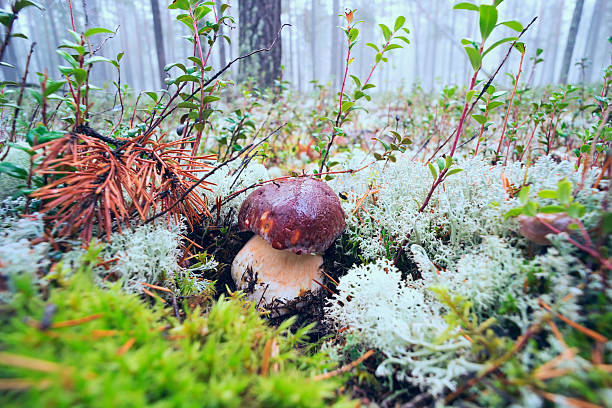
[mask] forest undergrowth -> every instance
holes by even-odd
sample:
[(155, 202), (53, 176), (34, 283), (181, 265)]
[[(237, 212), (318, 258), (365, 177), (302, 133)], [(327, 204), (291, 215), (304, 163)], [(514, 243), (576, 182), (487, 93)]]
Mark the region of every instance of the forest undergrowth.
[[(216, 8), (213, 1), (175, 0), (169, 7), (180, 11), (177, 23), (189, 26), (194, 54), (167, 66), (166, 91), (137, 92), (121, 81), (123, 54), (104, 57), (104, 44), (114, 33), (101, 27), (81, 31), (71, 22), (70, 37), (57, 50), (64, 64), (37, 74), (40, 83), (33, 87), (24, 83), (0, 83), (0, 400), (3, 406), (379, 406), (384, 407), (467, 406), (608, 406), (612, 400), (612, 257), (610, 82), (612, 65), (606, 68), (599, 83), (531, 87), (530, 78), (547, 53), (520, 41), (535, 22), (504, 21), (493, 4), (458, 3), (456, 13), (472, 13), (480, 28), (481, 38), (460, 40), (473, 69), (464, 86), (445, 86), (439, 94), (425, 93), (418, 84), (378, 94), (371, 76), (412, 41), (405, 17), (398, 16), (393, 27), (380, 24), (383, 44), (368, 43), (376, 52), (369, 75), (361, 78), (351, 73), (352, 47), (361, 39), (357, 10), (339, 17), (347, 52), (340, 90), (314, 81), (309, 92), (300, 94), (281, 77), (270, 88), (259, 87), (255, 79), (236, 84), (226, 75), (235, 63), (249, 61), (245, 54), (215, 72), (209, 63), (210, 49), (224, 39), (219, 28), (237, 25), (226, 5)], [(258, 187), (300, 177), (321, 178), (338, 197), (346, 217), (346, 230), (323, 255), (325, 276), (319, 288), (281, 306), (284, 312), (249, 300), (237, 289), (230, 272), (233, 259), (253, 234), (238, 229), (238, 213), (243, 200)], [(103, 85), (88, 82), (92, 65), (111, 64), (117, 80)], [(495, 72), (482, 72), (482, 62), (498, 47), (507, 52)], [(17, 1), (1, 22), (7, 29), (23, 8), (38, 6), (34, 1)], [(275, 46), (283, 26), (268, 47), (250, 52), (264, 55)], [(515, 36), (499, 38), (499, 27), (511, 28)], [(518, 67), (506, 63), (511, 52), (520, 55)], [(511, 86), (502, 86), (502, 75), (511, 77)]]

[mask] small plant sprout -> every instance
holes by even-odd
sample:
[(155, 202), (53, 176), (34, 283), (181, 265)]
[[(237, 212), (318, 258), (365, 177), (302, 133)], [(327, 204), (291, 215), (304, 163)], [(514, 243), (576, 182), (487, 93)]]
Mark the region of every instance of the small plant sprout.
[[(348, 120), (351, 112), (364, 108), (356, 104), (362, 97), (369, 101), (371, 97), (365, 92), (376, 86), (369, 82), (379, 62), (388, 62), (387, 54), (392, 50), (404, 48), (399, 42), (399, 40), (409, 45), (409, 39), (403, 34), (409, 34), (409, 30), (404, 27), (406, 19), (400, 15), (396, 20), (392, 31), (386, 24), (379, 24), (385, 41), (380, 47), (372, 43), (365, 44), (376, 51), (375, 61), (366, 79), (363, 83), (356, 75), (349, 75), (356, 85), (352, 96), (344, 91), (348, 77), (349, 67), (355, 58), (351, 58), (351, 50), (357, 44), (359, 33), (357, 27), (362, 21), (353, 22), (355, 10), (346, 10), (345, 15), (346, 25), (343, 29), (347, 44), (347, 52), (344, 73), (339, 94), (338, 109), (334, 112), (335, 118), (329, 117), (327, 119), (333, 129), (328, 142), (320, 141), (315, 149), (321, 156), (318, 173), (322, 173), (324, 169), (334, 167), (326, 163), (335, 138), (344, 134), (343, 126)], [(400, 135), (398, 144), (402, 144), (402, 139)], [(327, 179), (332, 177), (327, 175)]]

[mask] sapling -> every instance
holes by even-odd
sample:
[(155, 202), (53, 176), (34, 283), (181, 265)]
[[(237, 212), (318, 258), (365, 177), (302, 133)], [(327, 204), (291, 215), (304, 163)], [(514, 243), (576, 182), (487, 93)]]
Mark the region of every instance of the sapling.
[[(481, 39), (480, 44), (468, 39), (461, 40), (474, 71), (470, 81), (462, 113), (457, 128), (454, 132), (453, 144), (449, 154), (442, 162), (438, 160), (439, 174), (431, 163), (428, 164), (434, 180), (429, 192), (419, 210), (420, 213), (426, 208), (436, 188), (449, 176), (461, 171), (461, 169), (451, 169), (453, 159), (466, 117), (484, 93), (503, 64), (520, 37), (533, 23), (535, 19), (527, 26), (523, 28), (522, 24), (516, 21), (505, 21), (497, 24), (498, 15), (497, 6), (504, 0), (496, 0), (493, 5), (483, 5), (477, 6), (468, 2), (457, 3), (453, 9), (476, 11), (479, 15)], [(491, 77), (470, 107), (470, 103), (476, 92), (474, 88), (482, 65), (483, 58), (496, 47), (507, 42), (512, 42), (508, 52), (496, 71)], [(502, 25), (506, 26), (518, 32), (518, 37), (507, 37), (500, 40), (485, 49), (485, 43), (496, 27)]]
[(377, 53), (375, 58), (375, 62), (370, 71), (368, 76), (363, 84), (359, 78), (354, 75), (349, 76), (354, 80), (356, 88), (352, 96), (344, 92), (349, 70), (349, 65), (354, 61), (351, 58), (351, 52), (353, 48), (357, 43), (359, 32), (356, 26), (363, 21), (353, 22), (354, 14), (354, 10), (347, 10), (345, 14), (346, 25), (343, 29), (347, 43), (347, 52), (344, 73), (339, 94), (338, 110), (335, 112), (335, 119), (331, 117), (327, 118), (332, 128), (331, 135), (328, 142), (321, 141), (314, 149), (321, 154), (318, 171), (319, 177), (325, 168), (330, 169), (332, 166), (326, 163), (331, 148), (336, 137), (344, 134), (342, 127), (348, 120), (350, 113), (359, 109), (365, 109), (355, 104), (362, 98), (369, 100), (372, 98), (364, 92), (375, 86), (369, 82), (375, 70), (379, 63), (388, 61), (386, 54), (393, 49), (400, 49), (404, 47), (393, 40), (397, 39), (409, 44), (409, 40), (403, 35), (397, 35), (402, 33), (409, 34), (409, 30), (403, 27), (405, 23), (405, 17), (400, 16), (396, 19), (393, 30), (384, 24), (380, 24), (385, 42), (380, 48), (372, 43), (365, 44), (374, 49)]

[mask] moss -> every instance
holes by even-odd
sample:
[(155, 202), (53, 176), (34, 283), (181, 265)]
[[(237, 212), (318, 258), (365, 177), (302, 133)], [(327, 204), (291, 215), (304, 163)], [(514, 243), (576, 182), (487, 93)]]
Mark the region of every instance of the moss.
[(3, 355), (0, 359), (0, 382), (17, 381), (11, 388), (25, 388), (2, 391), (3, 406), (78, 406), (105, 407), (112, 406), (133, 407), (245, 406), (304, 407), (345, 406), (350, 402), (335, 394), (341, 380), (316, 381), (312, 376), (330, 368), (323, 353), (306, 354), (297, 352), (295, 346), (306, 340), (307, 327), (292, 334), (288, 329), (291, 320), (275, 329), (267, 326), (254, 310), (254, 306), (238, 296), (218, 299), (206, 317), (195, 308), (182, 323), (168, 316), (160, 304), (150, 308), (137, 297), (123, 292), (118, 284), (111, 285), (107, 291), (92, 283), (90, 262), (72, 276), (65, 286), (52, 289), (46, 302), (35, 294), (32, 282), (20, 281), (19, 291), (10, 307), (1, 314), (0, 345)]

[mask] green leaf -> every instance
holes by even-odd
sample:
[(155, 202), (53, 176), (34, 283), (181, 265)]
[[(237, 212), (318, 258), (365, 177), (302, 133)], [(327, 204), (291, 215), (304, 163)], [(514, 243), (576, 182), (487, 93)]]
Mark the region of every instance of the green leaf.
[(508, 211), (504, 216), (505, 220), (506, 219), (510, 217), (515, 217), (519, 215), (523, 214), (523, 207), (517, 207), (519, 208), (514, 208)]
[(171, 4), (168, 7), (168, 9), (174, 9), (189, 10), (190, 5), (188, 0), (173, 0)]
[(397, 44), (390, 44), (386, 47), (385, 51), (388, 51), (393, 49), (404, 48), (401, 45)]
[(391, 37), (392, 33), (390, 29), (384, 24), (383, 25), (382, 23), (378, 25), (382, 28), (381, 29), (386, 42), (388, 42)]
[(43, 104), (43, 100), (42, 95), (38, 92), (34, 90), (29, 90), (30, 94), (36, 101), (39, 105), (41, 105)]
[(539, 197), (547, 199), (557, 199), (557, 191), (551, 190), (541, 190), (538, 194)]
[(85, 69), (77, 68), (73, 70), (74, 77), (78, 85), (81, 85), (87, 78), (87, 72)]
[(478, 6), (468, 2), (462, 2), (457, 4), (452, 8), (455, 10), (462, 10), (479, 11), (479, 10)]
[(359, 78), (354, 75), (350, 75), (351, 78), (355, 83), (357, 87), (357, 88), (361, 89), (362, 85), (361, 84), (361, 80), (360, 82)]
[(572, 187), (571, 183), (567, 179), (563, 179), (558, 182), (557, 195), (558, 193), (558, 199), (561, 204), (568, 205), (572, 200), (572, 194), (571, 196)]
[(187, 72), (187, 69), (184, 64), (177, 62), (168, 64), (164, 67), (164, 71), (167, 72), (174, 67), (178, 67), (179, 68), (185, 73)]
[(500, 40), (496, 42), (489, 47), (483, 52), (482, 57), (483, 59), (484, 57), (484, 56), (501, 44), (509, 42), (514, 41), (518, 38), (516, 37), (507, 37), (505, 38)]
[(34, 129), (33, 129), (26, 134), (26, 140), (31, 147), (35, 146), (39, 144), (45, 143), (65, 136), (65, 134), (61, 132), (51, 131), (47, 130), (46, 126), (41, 125)]
[(441, 158), (437, 158), (436, 161), (437, 165), (439, 169), (439, 170), (443, 170), (445, 167), (445, 160)]
[(483, 125), (486, 123), (486, 118), (484, 115), (478, 114), (473, 114), (472, 117), (475, 120), (480, 124)]
[(480, 26), (480, 30), (483, 40), (487, 39), (495, 27), (497, 22), (498, 14), (496, 7), (491, 5), (486, 5), (482, 4), (484, 5), (480, 5), (479, 12), (480, 10), (480, 20), (479, 22)]
[(453, 160), (454, 159), (450, 156), (446, 156), (445, 159), (445, 168), (448, 169), (452, 166)]
[(514, 21), (509, 21), (501, 22), (500, 25), (504, 25), (518, 32), (521, 32), (523, 29), (523, 27), (521, 23), (513, 20)]
[(529, 200), (529, 196), (530, 186), (525, 186), (523, 187), (522, 187), (518, 195), (520, 201), (522, 205), (526, 205)]
[(57, 54), (58, 54), (74, 68), (78, 68), (79, 65), (76, 59), (71, 55), (67, 52), (62, 50), (56, 50)]
[(494, 102), (490, 102), (487, 106), (487, 110), (490, 111), (491, 111), (496, 108), (500, 106), (504, 105), (504, 102), (496, 101), (492, 101)]
[(25, 34), (21, 33), (15, 33), (10, 35), (12, 36), (10, 37), (15, 38), (19, 38), (28, 39), (28, 38)]
[(578, 203), (574, 202), (574, 203), (570, 204), (568, 208), (567, 209), (567, 214), (571, 217), (575, 219), (578, 219), (584, 216), (586, 212), (586, 208), (582, 205)]
[(529, 216), (536, 216), (537, 214), (538, 205), (534, 202), (528, 202), (523, 208), (523, 213)]
[(24, 180), (27, 179), (28, 173), (25, 169), (14, 164), (9, 162), (0, 162), (0, 173), (8, 174), (8, 176)]
[(456, 169), (451, 169), (451, 170), (447, 172), (446, 177), (448, 177), (450, 176), (458, 173), (464, 171), (464, 169), (458, 168), (454, 168)]
[(514, 48), (518, 50), (521, 54), (524, 54), (525, 52), (525, 44), (522, 42), (518, 42), (514, 44)]
[(539, 211), (542, 213), (559, 213), (564, 212), (566, 211), (566, 207), (558, 205), (548, 205), (540, 208)]
[(213, 95), (208, 95), (203, 98), (203, 104), (207, 104), (212, 102), (217, 101), (221, 98), (220, 97)]
[(13, 13), (3, 12), (5, 11), (0, 11), (0, 24), (6, 26), (10, 25), (11, 21), (15, 18), (15, 15)]
[(398, 16), (395, 22), (394, 27), (394, 31), (398, 31), (404, 25), (405, 21), (406, 20), (404, 16)]
[(351, 28), (348, 34), (348, 38), (350, 42), (353, 42), (357, 37), (359, 33), (359, 30), (356, 28)]
[(27, 7), (28, 7), (32, 6), (37, 8), (40, 10), (44, 10), (43, 6), (37, 2), (29, 0), (19, 0), (15, 2), (15, 11), (18, 12)]
[(349, 109), (354, 106), (354, 102), (348, 101), (346, 101), (342, 103), (341, 110), (342, 112), (346, 112)]
[(399, 39), (405, 42), (406, 44), (410, 44), (410, 42), (408, 38), (404, 36), (396, 36), (395, 38)]
[(103, 62), (112, 63), (110, 59), (100, 56), (94, 56), (85, 60), (84, 65), (89, 65), (98, 62)]
[(438, 179), (437, 171), (433, 165), (434, 164), (428, 163), (428, 166), (431, 174), (434, 180), (434, 181)]
[(379, 52), (379, 47), (372, 43), (366, 43), (365, 45), (372, 48), (378, 52)]
[(87, 30), (84, 35), (87, 38), (93, 35), (98, 34), (113, 34), (115, 33), (111, 30), (105, 28), (99, 27), (95, 27)]
[(200, 80), (201, 79), (193, 75), (186, 74), (180, 76), (175, 79), (174, 78), (174, 83), (185, 82), (194, 82), (198, 83)]
[(158, 102), (158, 96), (155, 92), (149, 91), (144, 93), (148, 96), (156, 103)]
[(376, 85), (370, 83), (365, 85), (362, 88), (362, 90), (366, 90), (372, 88), (374, 88)]
[(46, 97), (53, 93), (57, 92), (66, 82), (65, 80), (56, 81), (52, 80), (48, 80), (46, 83), (44, 95)]
[(36, 153), (35, 151), (28, 147), (20, 144), (9, 142), (8, 145), (12, 148), (14, 148), (23, 151), (27, 153), (31, 156), (35, 155)]
[(481, 55), (480, 55), (478, 50), (473, 47), (469, 46), (464, 47), (474, 71), (478, 70), (480, 67), (482, 62)]

